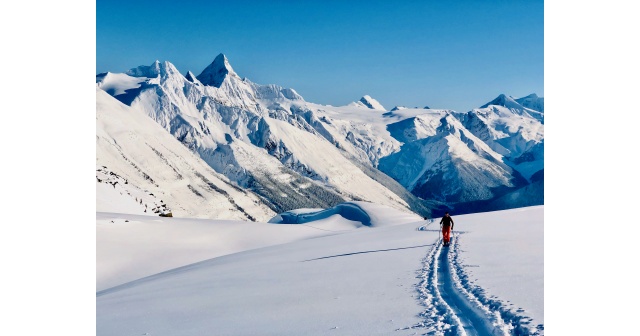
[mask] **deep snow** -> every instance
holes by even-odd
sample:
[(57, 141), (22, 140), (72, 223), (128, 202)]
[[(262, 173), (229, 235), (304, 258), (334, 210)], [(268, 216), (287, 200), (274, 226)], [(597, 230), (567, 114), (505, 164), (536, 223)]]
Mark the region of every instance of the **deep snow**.
[[(336, 209), (332, 215), (304, 224), (246, 223), (227, 221), (162, 218), (152, 221), (148, 216), (98, 214), (98, 236), (99, 240), (98, 281), (102, 281), (97, 294), (97, 335), (145, 334), (158, 335), (195, 335), (202, 334), (233, 335), (322, 335), (326, 334), (359, 335), (404, 335), (445, 332), (454, 328), (454, 318), (443, 319), (440, 324), (433, 324), (439, 317), (429, 315), (429, 309), (438, 303), (424, 293), (424, 270), (430, 268), (427, 256), (434, 253), (439, 234), (438, 225), (384, 206), (366, 204), (363, 210), (371, 217), (385, 218), (388, 224), (369, 227), (357, 224), (359, 217), (344, 220)], [(540, 206), (482, 214), (454, 216), (459, 248), (450, 250), (450, 259), (457, 258), (463, 272), (454, 276), (468, 276), (469, 282), (460, 286), (477, 295), (476, 302), (493, 304), (497, 312), (522, 308), (516, 323), (531, 320), (530, 325), (544, 324), (542, 286), (542, 215), (544, 207)], [(138, 272), (137, 268), (146, 264), (157, 268)], [(314, 213), (319, 209), (305, 209), (300, 214)], [(114, 282), (120, 272), (128, 275)], [(127, 271), (119, 271), (117, 265), (126, 266)], [(126, 282), (145, 275), (142, 279)]]

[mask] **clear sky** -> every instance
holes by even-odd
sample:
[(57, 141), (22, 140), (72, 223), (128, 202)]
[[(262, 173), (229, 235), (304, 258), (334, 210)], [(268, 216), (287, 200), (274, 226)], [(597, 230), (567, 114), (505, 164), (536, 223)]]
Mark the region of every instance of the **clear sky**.
[(308, 101), (322, 104), (343, 105), (369, 94), (389, 109), (396, 105), (442, 108), (466, 111), (490, 101), (501, 93), (519, 98), (533, 92), (544, 97), (544, 12), (543, 1), (312, 1), (138, 1), (96, 0), (96, 72), (121, 72), (140, 65), (149, 65), (156, 60), (172, 62), (184, 75), (188, 70), (198, 74), (220, 53), (225, 53), (237, 74), (259, 84), (275, 84), (293, 88)]

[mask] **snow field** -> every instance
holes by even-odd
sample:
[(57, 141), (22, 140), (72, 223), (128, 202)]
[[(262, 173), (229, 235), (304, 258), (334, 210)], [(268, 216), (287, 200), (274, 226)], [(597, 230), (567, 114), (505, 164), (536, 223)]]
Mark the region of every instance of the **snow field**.
[[(346, 232), (327, 235), (223, 256), (162, 273), (99, 292), (97, 299), (97, 325), (98, 335), (145, 333), (156, 335), (191, 335), (211, 333), (219, 335), (322, 335), (330, 332), (343, 335), (388, 335), (396, 330), (420, 321), (416, 313), (420, 310), (414, 289), (415, 271), (420, 265), (421, 256), (427, 252), (432, 241), (429, 234), (414, 234), (419, 223), (376, 228), (364, 227)], [(304, 225), (269, 225), (292, 230)]]
[[(288, 214), (301, 216), (305, 224), (245, 223), (222, 221), (163, 218), (143, 223), (149, 216), (98, 214), (98, 232), (103, 253), (99, 255), (98, 267), (120, 265), (129, 270), (129, 282), (122, 278), (115, 287), (103, 285), (97, 295), (97, 335), (148, 334), (157, 335), (196, 335), (206, 333), (221, 335), (338, 335), (488, 334), (472, 326), (493, 325), (506, 334), (517, 332), (523, 335), (542, 335), (544, 319), (536, 308), (542, 307), (543, 296), (528, 297), (525, 293), (536, 293), (537, 266), (544, 258), (533, 246), (541, 244), (543, 206), (454, 217), (457, 229), (451, 247), (441, 248), (436, 222), (428, 223), (394, 209), (364, 202), (343, 204), (360, 215), (343, 217), (340, 209), (302, 209)], [(495, 243), (511, 232), (503, 227), (515, 221), (526, 227), (527, 235), (515, 237), (522, 249)], [(131, 271), (147, 263), (156, 264), (156, 270), (146, 269), (142, 278)], [(389, 225), (363, 226), (364, 212), (374, 221), (393, 223)], [(496, 255), (504, 254), (506, 247), (511, 257), (496, 262)], [(494, 244), (481, 245), (491, 236)], [(482, 225), (489, 217), (495, 225)], [(493, 286), (504, 279), (499, 291)], [(111, 272), (116, 275), (121, 271), (111, 267)], [(281, 215), (272, 221), (283, 223)], [(472, 250), (474, 265), (469, 264)]]

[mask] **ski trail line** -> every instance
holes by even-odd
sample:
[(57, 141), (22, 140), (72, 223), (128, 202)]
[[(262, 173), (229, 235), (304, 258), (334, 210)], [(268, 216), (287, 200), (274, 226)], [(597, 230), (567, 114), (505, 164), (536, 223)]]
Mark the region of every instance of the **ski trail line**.
[(459, 251), (458, 241), (459, 231), (452, 236), (450, 247), (443, 247), (441, 237), (423, 260), (423, 267), (419, 272), (420, 282), (417, 286), (421, 304), (427, 308), (419, 316), (423, 318), (423, 322), (398, 330), (415, 329), (426, 329), (425, 335), (471, 335), (475, 336), (496, 335), (510, 335), (510, 329), (497, 314), (481, 303), (461, 282), (460, 275), (462, 271), (457, 263), (457, 259)]
[[(444, 247), (440, 246), (439, 250), (437, 270), (438, 278), (437, 286), (443, 300), (448, 304), (460, 321), (462, 327), (467, 335), (474, 336), (496, 335), (497, 333), (488, 317), (479, 309), (455, 288), (452, 276), (452, 269), (448, 256), (450, 247)], [(452, 246), (456, 243), (452, 241)]]
[(519, 311), (515, 311), (497, 298), (489, 297), (482, 288), (473, 284), (461, 263), (460, 237), (463, 232), (456, 231), (452, 236), (449, 247), (443, 247), (441, 237), (436, 242), (434, 246), (423, 260), (423, 268), (417, 272), (420, 283), (416, 285), (420, 302), (426, 309), (419, 315), (423, 320), (412, 326), (397, 330), (414, 330), (419, 329), (422, 335), (471, 335), (475, 336), (496, 335), (544, 336), (544, 328), (542, 324), (535, 326), (530, 323), (531, 319)]

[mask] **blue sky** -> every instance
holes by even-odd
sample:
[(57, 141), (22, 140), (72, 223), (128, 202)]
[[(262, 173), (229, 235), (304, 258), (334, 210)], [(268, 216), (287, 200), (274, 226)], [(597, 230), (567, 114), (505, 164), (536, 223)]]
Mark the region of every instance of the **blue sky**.
[(296, 89), (307, 101), (324, 104), (344, 105), (368, 93), (389, 109), (396, 105), (442, 108), (466, 111), (490, 101), (501, 93), (518, 97), (533, 93), (544, 96), (544, 10), (542, 1), (297, 1), (192, 1), (181, 3), (173, 1), (133, 1), (97, 0), (96, 5), (96, 72), (122, 72), (139, 65), (150, 65), (154, 60), (171, 61), (183, 74), (190, 70), (197, 75), (220, 53), (224, 53), (238, 74), (260, 84), (275, 84)]

